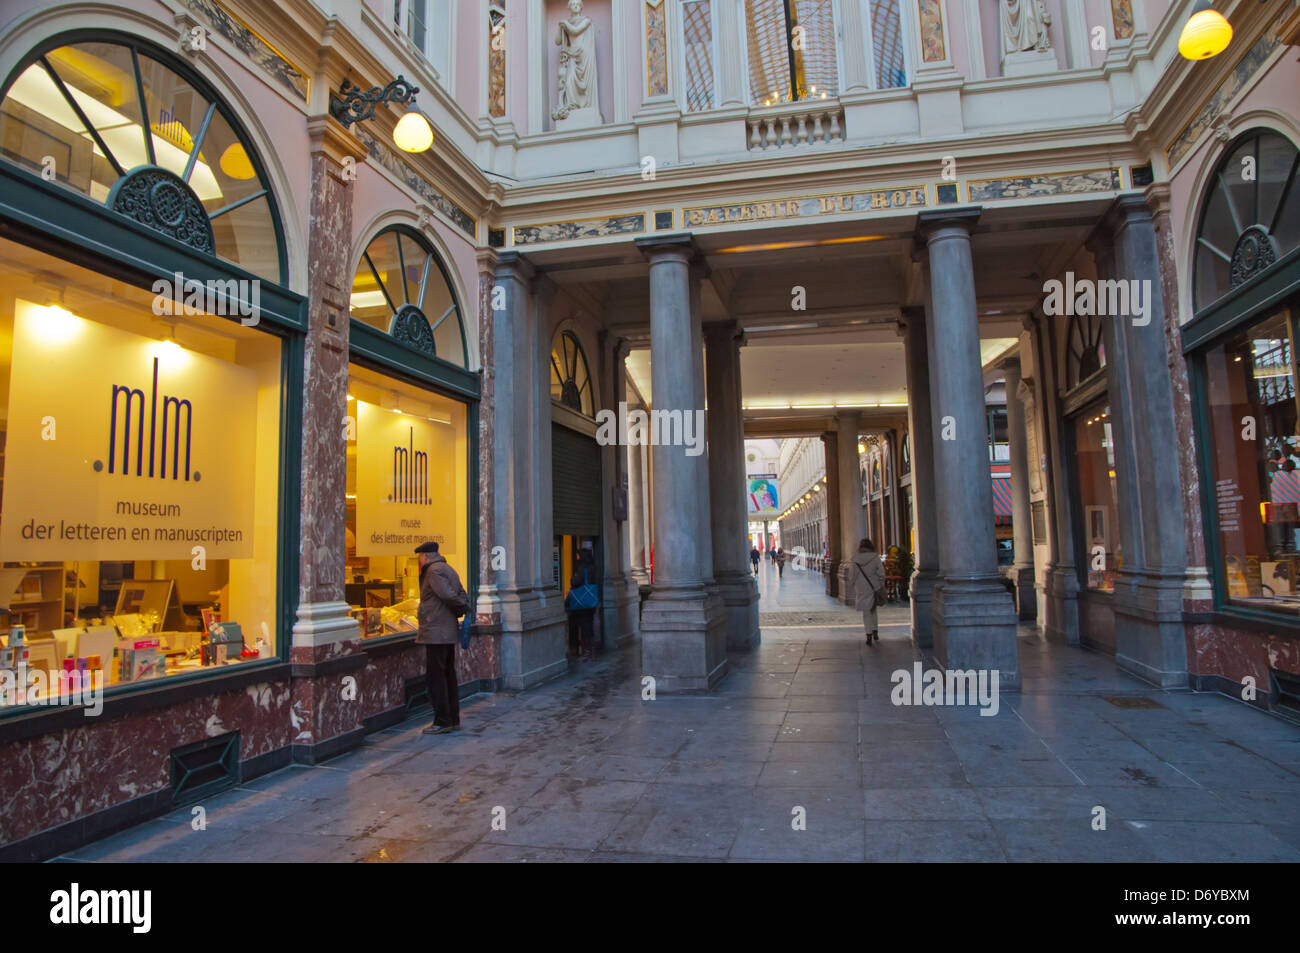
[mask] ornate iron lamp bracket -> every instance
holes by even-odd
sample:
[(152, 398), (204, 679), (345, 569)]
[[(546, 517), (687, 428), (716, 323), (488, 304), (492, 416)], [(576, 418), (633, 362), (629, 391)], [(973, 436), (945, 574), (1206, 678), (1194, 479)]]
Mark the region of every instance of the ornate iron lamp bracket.
[(376, 86), (367, 91), (345, 79), (338, 93), (331, 93), (330, 112), (346, 129), (351, 123), (373, 118), (377, 106), (382, 103), (409, 104), (419, 90), (399, 75), (382, 89)]

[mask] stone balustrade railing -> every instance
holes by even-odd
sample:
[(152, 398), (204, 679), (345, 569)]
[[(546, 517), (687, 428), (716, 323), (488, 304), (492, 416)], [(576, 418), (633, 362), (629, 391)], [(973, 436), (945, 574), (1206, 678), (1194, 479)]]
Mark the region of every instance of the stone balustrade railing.
[(830, 99), (817, 99), (767, 107), (752, 108), (747, 120), (749, 151), (784, 149), (841, 141), (845, 138), (844, 112), (838, 101)]

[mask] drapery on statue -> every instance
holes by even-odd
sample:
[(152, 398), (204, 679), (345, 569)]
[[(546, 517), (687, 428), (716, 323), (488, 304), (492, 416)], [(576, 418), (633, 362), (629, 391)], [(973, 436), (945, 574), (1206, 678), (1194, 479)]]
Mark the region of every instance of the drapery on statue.
[(1043, 0), (1002, 0), (1000, 7), (1000, 18), (1003, 55), (1025, 51), (1047, 51), (1051, 46), (1048, 30), (1051, 19)]
[(552, 114), (552, 120), (566, 119), (572, 111), (598, 107), (595, 32), (590, 18), (582, 14), (582, 0), (569, 0), (570, 17), (559, 23), (555, 42), (560, 48), (557, 82), (557, 105)]

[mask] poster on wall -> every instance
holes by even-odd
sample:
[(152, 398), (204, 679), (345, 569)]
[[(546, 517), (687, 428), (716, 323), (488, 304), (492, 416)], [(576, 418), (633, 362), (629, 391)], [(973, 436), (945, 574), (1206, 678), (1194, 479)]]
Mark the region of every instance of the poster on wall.
[(198, 545), (207, 560), (252, 557), (257, 379), (251, 370), (162, 341), (84, 319), (59, 308), (16, 301), (0, 523), (0, 548), (6, 561), (193, 559)]
[(358, 556), (410, 556), (417, 545), (430, 540), (439, 542), (440, 552), (450, 560), (458, 555), (455, 515), (456, 433), (451, 423), (390, 410), (357, 400), (356, 552)]
[(747, 511), (750, 517), (756, 517), (760, 519), (774, 519), (779, 517), (777, 479), (776, 474), (752, 474), (747, 477)]

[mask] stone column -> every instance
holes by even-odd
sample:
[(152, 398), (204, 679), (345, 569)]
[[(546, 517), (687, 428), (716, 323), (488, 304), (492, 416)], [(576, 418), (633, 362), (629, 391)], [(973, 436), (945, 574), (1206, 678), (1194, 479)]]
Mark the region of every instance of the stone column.
[(551, 391), (550, 384), (552, 339), (551, 306), (558, 288), (546, 275), (537, 275), (532, 282), (532, 348), (526, 357), (530, 363), (531, 399), (529, 408), (531, 437), (535, 443), (532, 458), (537, 463), (528, 484), (532, 494), (533, 532), (530, 537), (533, 563), (532, 578), (543, 601), (562, 600), (562, 589), (556, 583), (554, 576), (554, 541)]
[[(827, 564), (822, 568), (826, 575), (826, 594), (839, 599), (841, 589), (840, 572), (843, 556), (841, 552), (841, 517), (840, 502), (843, 495), (841, 485), (843, 478), (840, 468), (839, 431), (827, 431), (821, 435), (825, 456), (825, 493), (824, 502), (827, 525), (825, 540), (825, 548), (828, 555)], [(821, 555), (820, 549), (816, 555)]]
[[(727, 672), (725, 621), (720, 597), (708, 591), (702, 556), (712, 550), (701, 480), (702, 462), (680, 442), (661, 442), (652, 447), (654, 479), (655, 584), (642, 612), (642, 672), (656, 679), (657, 692), (704, 691), (714, 686)], [(690, 267), (695, 248), (689, 236), (677, 235), (637, 240), (650, 263), (649, 274), (653, 411), (663, 421), (692, 415), (703, 407), (703, 383), (697, 379), (698, 332), (694, 331)]]
[(365, 732), (359, 704), (343, 700), (342, 679), (366, 665), (357, 623), (350, 616), (345, 594), (346, 471), (347, 443), (345, 426), (348, 373), (348, 302), (352, 276), (348, 270), (353, 222), (352, 187), (343, 174), (344, 159), (359, 160), (366, 154), (363, 145), (327, 115), (311, 118), (309, 267), (313, 278), (309, 291), (308, 329), (304, 345), (302, 455), (298, 603), (292, 633), (278, 632), (278, 639), (291, 638), (289, 657), (293, 666), (292, 705), (298, 719), (293, 741), (293, 760), (310, 764), (362, 743)]
[(909, 400), (908, 419), (911, 449), (911, 482), (916, 543), (913, 573), (910, 582), (911, 633), (917, 648), (929, 649), (933, 646), (932, 623), (932, 606), (939, 569), (937, 520), (938, 516), (935, 492), (934, 456), (928, 360), (927, 325), (924, 308), (903, 308), (905, 357)]
[(1186, 536), (1182, 516), (1183, 487), (1180, 479), (1173, 391), (1165, 333), (1164, 303), (1158, 250), (1150, 210), (1141, 195), (1119, 196), (1088, 246), (1099, 251), (1099, 275), (1139, 289), (1147, 309), (1109, 317), (1106, 323), (1107, 378), (1115, 447), (1120, 528), (1124, 559), (1115, 585), (1116, 662), (1121, 668), (1162, 687), (1186, 687), (1188, 681), (1185, 628), (1182, 619), (1183, 588), (1187, 580)]
[(627, 527), (630, 552), (630, 573), (638, 584), (648, 583), (647, 567), (648, 563), (647, 548), (645, 544), (644, 475), (642, 464), (644, 445), (630, 443), (626, 448), (626, 460), (628, 484), (628, 522)]
[(1051, 526), (1048, 562), (1045, 575), (1045, 607), (1044, 632), (1047, 637), (1078, 645), (1080, 637), (1078, 594), (1080, 586), (1075, 556), (1069, 474), (1071, 470), (1065, 454), (1065, 438), (1057, 378), (1056, 335), (1067, 331), (1063, 318), (1055, 327), (1053, 317), (1038, 317), (1034, 337), (1037, 342), (1039, 359), (1036, 363), (1042, 374), (1041, 404), (1046, 425), (1048, 469), (1048, 490)]
[(863, 6), (864, 0), (840, 0), (840, 15), (842, 30), (843, 56), (842, 64), (843, 76), (843, 93), (851, 94), (869, 92), (870, 86), (867, 71), (868, 60), (865, 45), (863, 23), (864, 13)]
[(839, 533), (832, 537), (832, 549), (838, 548), (839, 565), (837, 569), (840, 602), (851, 603), (853, 589), (848, 580), (849, 572), (856, 572), (851, 561), (861, 539), (867, 534), (864, 510), (861, 501), (861, 474), (858, 463), (857, 445), (859, 437), (859, 422), (857, 414), (839, 413), (836, 419), (837, 444), (839, 449), (836, 474), (839, 490)]
[[(635, 581), (628, 571), (629, 546), (628, 533), (630, 518), (626, 448), (618, 444), (617, 440), (600, 448), (603, 475), (601, 491), (604, 497), (602, 530), (604, 574), (600, 614), (602, 639), (607, 648), (624, 646), (636, 638), (638, 627), (638, 593)], [(626, 404), (627, 384), (625, 361), (628, 349), (626, 340), (603, 331), (599, 334), (601, 353), (600, 393), (602, 406), (616, 413)], [(624, 519), (616, 519), (614, 501), (617, 495), (629, 510)]]
[(748, 568), (747, 510), (743, 493), (745, 481), (743, 416), (741, 406), (740, 345), (743, 338), (733, 320), (703, 325), (706, 348), (710, 490), (710, 524), (712, 537), (713, 573), (726, 610), (727, 647), (731, 649), (751, 648), (759, 643), (758, 596), (756, 583)]
[(1021, 381), (1021, 365), (1018, 357), (1002, 363), (1006, 388), (1014, 544), (1014, 564), (1011, 571), (1011, 577), (1015, 583), (1018, 620), (1031, 621), (1036, 618), (1037, 598), (1035, 581), (1032, 530), (1030, 511), (1026, 418), (1024, 405), (1018, 393)]
[(944, 584), (935, 597), (933, 619), (934, 652), (949, 670), (998, 670), (1002, 688), (1019, 688), (1015, 609), (998, 573), (986, 430), (986, 417), (970, 232), (979, 216), (978, 208), (921, 214), (919, 226), (926, 244), (932, 310), (927, 331), (931, 357), (936, 497), (942, 531), (939, 538)]
[(709, 269), (700, 260), (691, 263), (689, 289), (691, 332), (690, 342), (691, 376), (694, 396), (690, 418), (683, 412), (684, 433), (691, 435), (696, 445), (688, 448), (688, 457), (694, 466), (697, 519), (695, 525), (700, 531), (700, 569), (705, 586), (716, 593), (716, 582), (713, 575), (713, 547), (712, 534), (709, 530), (710, 470), (707, 442), (706, 399), (706, 381), (701, 304), (701, 283), (709, 276)]
[(718, 103), (722, 107), (744, 107), (745, 101), (743, 66), (741, 45), (742, 37), (739, 20), (740, 4), (723, 2), (715, 5), (717, 28), (716, 44), (719, 70)]
[[(542, 459), (543, 440), (549, 449), (549, 414), (542, 429), (539, 405), (543, 392), (536, 378), (546, 366), (537, 351), (542, 338), (537, 326), (538, 314), (532, 300), (533, 268), (517, 251), (500, 252), (496, 267), (496, 287), (503, 290), (505, 307), (492, 311), (495, 378), (493, 472), (493, 522), (497, 538), (483, 541), (484, 547), (504, 546), (506, 567), (495, 572), (501, 617), (501, 661), (503, 685), (511, 689), (522, 689), (566, 670), (567, 628), (562, 602), (555, 590), (549, 567), (543, 569), (538, 555), (542, 541), (550, 541), (553, 529), (547, 503), (544, 526), (538, 524), (536, 485), (540, 471), (551, 469), (550, 449)], [(550, 399), (548, 388), (545, 397), (548, 412)]]

